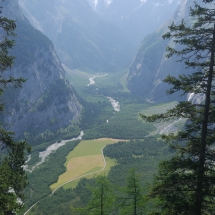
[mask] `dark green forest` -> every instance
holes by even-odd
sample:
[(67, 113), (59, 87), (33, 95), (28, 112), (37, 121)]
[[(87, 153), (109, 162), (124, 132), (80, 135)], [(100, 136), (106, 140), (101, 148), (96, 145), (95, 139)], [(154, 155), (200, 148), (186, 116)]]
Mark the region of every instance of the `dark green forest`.
[[(104, 152), (105, 156), (116, 159), (117, 165), (112, 168), (106, 177), (114, 191), (115, 198), (121, 199), (122, 191), (126, 186), (129, 170), (133, 169), (138, 173), (140, 181), (140, 185), (142, 188), (142, 195), (146, 194), (149, 188), (148, 185), (153, 178), (153, 174), (157, 172), (158, 164), (161, 160), (170, 158), (172, 154), (168, 147), (164, 143), (164, 142), (156, 137), (149, 137), (142, 140), (132, 140), (129, 142), (119, 142), (113, 145), (109, 145), (105, 147)], [(57, 173), (55, 176), (51, 176), (47, 171), (52, 171), (52, 159), (56, 160), (56, 156), (52, 155), (46, 163), (44, 163), (40, 170), (35, 170), (31, 176), (30, 174), (30, 184), (41, 183), (40, 190), (43, 183), (47, 187), (42, 189), (46, 192), (46, 197), (34, 207), (28, 214), (46, 214), (48, 210), (52, 214), (77, 214), (81, 213), (73, 208), (85, 208), (92, 196), (92, 191), (88, 188), (96, 186), (97, 181), (96, 177), (92, 179), (81, 179), (76, 188), (72, 189), (66, 189), (61, 188), (51, 196), (47, 196), (50, 192), (47, 185), (52, 185), (51, 178), (57, 178)], [(38, 174), (45, 174), (47, 179), (40, 182), (37, 181), (36, 176)], [(60, 152), (62, 156), (58, 158), (57, 163), (62, 166), (65, 161), (63, 158), (64, 153)], [(35, 191), (34, 195), (38, 194), (38, 199), (42, 197), (39, 191)], [(115, 214), (120, 214), (115, 205), (115, 207)], [(28, 197), (30, 193), (30, 185), (28, 188)], [(55, 166), (56, 172), (58, 171), (58, 166)], [(69, 143), (66, 147), (72, 147)], [(34, 201), (35, 202), (37, 201), (33, 196)], [(49, 179), (49, 175), (52, 177)], [(64, 150), (66, 153), (66, 148)]]

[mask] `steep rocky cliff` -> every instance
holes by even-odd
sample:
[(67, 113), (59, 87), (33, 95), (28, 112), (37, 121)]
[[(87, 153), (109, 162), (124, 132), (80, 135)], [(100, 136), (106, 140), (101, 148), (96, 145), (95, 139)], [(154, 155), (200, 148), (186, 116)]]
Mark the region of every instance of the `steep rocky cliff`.
[(3, 15), (16, 20), (17, 29), (16, 30), (15, 46), (13, 50), (11, 50), (11, 55), (16, 57), (13, 67), (9, 72), (12, 76), (25, 78), (26, 80), (21, 89), (8, 88), (3, 96), (3, 102), (5, 103), (5, 107), (4, 111), (1, 115), (2, 120), (7, 128), (15, 132), (18, 138), (22, 136), (24, 132), (38, 133), (47, 130), (56, 130), (73, 124), (73, 122), (78, 120), (80, 116), (81, 106), (78, 101), (73, 89), (66, 80), (64, 70), (52, 44), (50, 40), (39, 31), (32, 27), (21, 11), (18, 4), (18, 0), (8, 0), (2, 3), (3, 9)]
[(163, 25), (163, 26), (153, 33), (149, 35), (144, 39), (140, 48), (129, 69), (129, 72), (127, 80), (127, 85), (129, 89), (132, 93), (143, 97), (151, 101), (165, 100), (174, 99), (178, 98), (179, 94), (174, 94), (171, 98), (165, 95), (165, 91), (170, 87), (162, 81), (168, 75), (176, 76), (183, 73), (187, 73), (191, 71), (191, 69), (186, 69), (183, 63), (176, 62), (180, 58), (173, 57), (169, 59), (166, 58), (166, 48), (168, 45), (173, 46), (175, 45), (171, 41), (162, 39), (162, 35), (168, 31), (168, 27), (172, 22), (179, 23), (183, 18), (189, 22), (189, 8), (193, 5), (193, 1), (181, 0), (180, 4), (178, 7), (172, 20), (170, 20)]
[(132, 59), (135, 52), (131, 43), (127, 38), (126, 34), (110, 23), (100, 18), (92, 9), (86, 0), (45, 0), (30, 1), (28, 0), (18, 0), (25, 14), (34, 25), (51, 39), (55, 46), (58, 54), (62, 62), (72, 69), (76, 68), (86, 70), (90, 70), (99, 72), (103, 71), (108, 72), (115, 71), (129, 65), (129, 64)]

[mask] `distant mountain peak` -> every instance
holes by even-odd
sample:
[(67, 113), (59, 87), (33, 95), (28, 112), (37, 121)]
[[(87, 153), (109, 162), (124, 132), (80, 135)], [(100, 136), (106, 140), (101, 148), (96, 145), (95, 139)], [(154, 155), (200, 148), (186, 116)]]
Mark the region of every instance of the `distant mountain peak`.
[(104, 19), (110, 22), (119, 28), (121, 28), (125, 33), (133, 42), (137, 48), (141, 43), (145, 36), (150, 33), (157, 29), (160, 25), (172, 16), (177, 7), (179, 0), (119, 0), (87, 0), (93, 9)]
[[(21, 6), (25, 14), (31, 22), (37, 29), (41, 29), (44, 34), (49, 37), (55, 46), (57, 53), (64, 64), (71, 69), (77, 69), (98, 72), (109, 72), (119, 70), (129, 65), (135, 51), (135, 49), (132, 43), (124, 32), (119, 28), (107, 21), (101, 18), (92, 8), (100, 2), (99, 0), (92, 0), (88, 2), (85, 0), (51, 0), (47, 1), (41, 0), (34, 1), (24, 0), (19, 0)], [(108, 6), (112, 5), (113, 0), (105, 0), (105, 4)]]

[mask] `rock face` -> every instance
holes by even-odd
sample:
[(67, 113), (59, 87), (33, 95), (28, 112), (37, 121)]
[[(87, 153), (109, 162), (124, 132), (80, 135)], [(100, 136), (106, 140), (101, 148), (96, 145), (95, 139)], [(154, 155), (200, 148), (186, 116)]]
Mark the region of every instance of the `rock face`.
[(93, 9), (104, 19), (109, 21), (124, 31), (134, 43), (138, 48), (141, 43), (144, 37), (158, 28), (164, 22), (172, 16), (177, 7), (179, 0), (120, 0), (88, 0)]
[(189, 10), (194, 1), (182, 0), (175, 13), (173, 19), (166, 23), (160, 28), (156, 31), (149, 35), (144, 39), (140, 48), (129, 69), (129, 72), (127, 80), (127, 85), (130, 91), (134, 94), (138, 95), (147, 99), (151, 101), (157, 101), (161, 100), (178, 99), (179, 94), (175, 94), (170, 97), (166, 96), (166, 90), (170, 88), (170, 87), (162, 81), (167, 75), (176, 76), (180, 74), (187, 73), (191, 72), (191, 69), (186, 69), (183, 63), (176, 62), (180, 58), (173, 57), (169, 59), (166, 58), (166, 48), (168, 45), (172, 47), (174, 45), (172, 41), (162, 39), (162, 35), (168, 31), (168, 27), (172, 22), (179, 23), (183, 17), (189, 24)]
[(17, 29), (16, 27), (15, 47), (11, 51), (11, 55), (15, 56), (15, 61), (13, 66), (9, 73), (15, 77), (22, 77), (26, 79), (26, 81), (21, 88), (16, 89), (12, 88), (7, 89), (3, 95), (3, 101), (5, 104), (5, 108), (1, 117), (7, 129), (15, 132), (17, 137), (22, 137), (24, 132), (38, 133), (47, 130), (53, 131), (73, 124), (73, 122), (78, 120), (80, 116), (81, 106), (77, 99), (73, 89), (69, 84), (65, 77), (65, 73), (60, 61), (50, 40), (40, 32), (31, 26), (27, 19), (24, 17), (18, 4), (18, 0), (8, 0), (2, 3), (3, 9), (3, 15), (16, 20)]
[(25, 14), (34, 26), (41, 31), (51, 39), (55, 46), (58, 54), (62, 62), (68, 67), (72, 69), (76, 68), (86, 70), (109, 72), (117, 70), (129, 65), (135, 53), (134, 48), (123, 32), (108, 22), (102, 19), (95, 13), (86, 0), (39, 0), (35, 1), (23, 0), (18, 0)]

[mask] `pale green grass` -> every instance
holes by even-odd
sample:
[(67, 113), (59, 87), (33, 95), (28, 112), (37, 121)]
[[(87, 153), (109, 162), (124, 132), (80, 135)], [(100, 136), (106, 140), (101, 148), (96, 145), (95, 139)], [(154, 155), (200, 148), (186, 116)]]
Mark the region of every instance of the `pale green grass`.
[(124, 70), (127, 72), (121, 77), (120, 82), (120, 83), (123, 87), (124, 92), (130, 92), (128, 88), (127, 87), (127, 78), (129, 74), (129, 71), (128, 70)]
[(105, 146), (109, 144), (115, 143), (119, 141), (120, 140), (116, 140), (109, 138), (100, 138), (102, 139), (90, 140), (85, 140), (81, 141), (75, 149), (67, 155), (67, 162), (64, 164), (67, 165), (68, 161), (72, 158), (86, 156), (92, 155), (96, 155), (101, 154), (101, 149)]
[[(151, 132), (150, 136), (151, 135), (154, 135), (158, 133), (162, 130), (167, 127), (171, 124), (174, 123), (175, 130), (174, 133), (179, 131), (183, 129), (186, 122), (186, 119), (179, 119), (181, 120), (173, 119), (166, 119), (166, 120), (154, 122), (153, 123), (156, 128), (156, 131)], [(167, 112), (167, 110), (174, 108), (175, 106), (178, 102), (174, 101), (173, 102), (167, 103), (157, 104), (159, 105), (154, 105), (143, 110), (140, 113), (145, 115), (148, 116), (155, 114), (159, 114)], [(139, 119), (142, 120), (140, 116), (139, 115)]]
[[(52, 184), (50, 187), (53, 191), (55, 189), (66, 182), (83, 175), (97, 171), (102, 170), (103, 166), (104, 168), (104, 163), (101, 151), (103, 147), (109, 144), (115, 143), (121, 140), (119, 140), (107, 138), (100, 138), (102, 139), (91, 140), (87, 140), (81, 141), (78, 145), (74, 150), (70, 152), (66, 158), (67, 160), (65, 164), (67, 171), (59, 176), (57, 183)], [(108, 158), (106, 158), (107, 165), (104, 171), (108, 171), (111, 167), (111, 166), (115, 165), (115, 161)]]
[[(84, 178), (87, 178), (88, 179), (96, 177), (100, 175), (108, 175), (108, 173), (113, 166), (116, 165), (116, 160), (114, 159), (108, 158), (110, 157), (105, 157), (106, 163), (106, 168), (102, 171), (98, 173), (89, 175)], [(77, 186), (78, 182), (82, 179), (78, 179), (76, 180), (71, 182), (66, 184), (66, 185), (63, 186), (64, 189), (73, 189)], [(86, 174), (95, 172), (101, 170), (99, 169), (102, 169), (97, 167), (87, 172), (86, 173)]]
[[(67, 78), (71, 83), (79, 95), (89, 101), (94, 102), (103, 101), (107, 100), (106, 96), (97, 95), (95, 89), (98, 88), (98, 89), (102, 88), (113, 93), (113, 92), (120, 91), (118, 92), (127, 91), (125, 88), (125, 80), (124, 75), (126, 74), (127, 70), (128, 69), (126, 69), (112, 73), (103, 73), (105, 72), (97, 73), (91, 73), (83, 71), (77, 70), (72, 70), (64, 66), (64, 68), (66, 72), (66, 76)], [(90, 83), (89, 78), (94, 76), (96, 75), (100, 75), (98, 76), (106, 75), (102, 77), (98, 77), (94, 78), (95, 84), (88, 86), (86, 85)]]
[[(97, 95), (88, 90), (93, 87), (93, 89), (96, 85), (87, 86), (88, 83), (89, 85), (89, 78), (97, 74), (90, 74), (82, 71), (76, 70), (71, 70), (68, 68), (64, 67), (66, 72), (66, 76), (74, 88), (80, 96), (88, 101), (95, 103), (99, 102), (97, 101), (104, 102), (102, 101), (107, 101), (107, 98), (104, 96)], [(97, 80), (102, 79), (102, 82), (105, 83), (107, 82), (105, 78), (108, 76), (106, 76), (104, 77), (97, 78), (96, 77), (95, 82), (97, 82)], [(98, 74), (101, 75), (105, 75), (103, 74)]]
[(66, 72), (66, 76), (71, 83), (75, 88), (79, 88), (80, 86), (85, 87), (89, 82), (89, 78), (93, 76), (93, 74), (89, 74), (85, 72), (78, 70), (72, 70), (65, 66), (64, 67), (64, 68)]
[(140, 113), (145, 114), (143, 115), (147, 115), (150, 116), (148, 115), (159, 114), (164, 113), (169, 109), (173, 108), (177, 103), (175, 100), (174, 102), (166, 103), (159, 104), (153, 105), (140, 111)]

